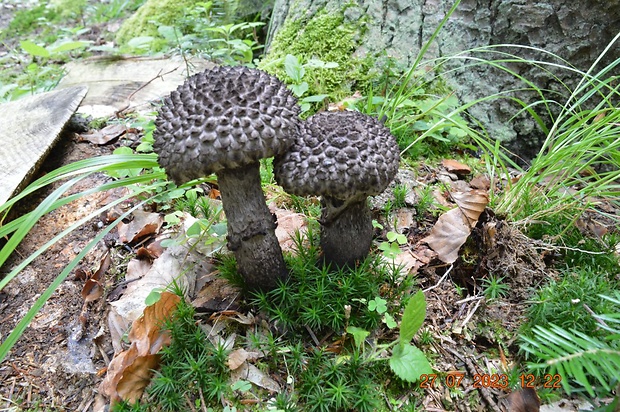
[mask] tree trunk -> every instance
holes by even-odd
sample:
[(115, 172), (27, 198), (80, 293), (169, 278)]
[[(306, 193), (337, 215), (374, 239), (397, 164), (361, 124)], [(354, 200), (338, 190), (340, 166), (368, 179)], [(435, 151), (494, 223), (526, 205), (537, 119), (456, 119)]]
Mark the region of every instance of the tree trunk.
[[(620, 2), (599, 0), (574, 1), (566, 0), (462, 0), (427, 52), (421, 69), (433, 69), (431, 59), (440, 56), (450, 56), (476, 47), (504, 44), (516, 44), (541, 48), (566, 60), (577, 68), (585, 72), (614, 37), (620, 25)], [(267, 56), (278, 46), (277, 33), (287, 22), (300, 20), (306, 23), (324, 11), (333, 15), (338, 13), (344, 17), (343, 24), (357, 32), (357, 43), (352, 54), (359, 57), (370, 56), (376, 61), (377, 73), (383, 74), (387, 55), (393, 58), (392, 68), (411, 68), (420, 51), (455, 2), (451, 0), (358, 0), (354, 2), (319, 0), (276, 0), (268, 33)], [(472, 106), (469, 112), (484, 125), (492, 138), (513, 143), (508, 146), (524, 159), (531, 159), (537, 152), (542, 134), (535, 122), (525, 114), (512, 121), (512, 117), (522, 108), (505, 99), (492, 99)], [(453, 69), (444, 79), (464, 103), (498, 93), (527, 86), (510, 74), (487, 66), (467, 66), (468, 62), (465, 58), (454, 61), (445, 68)], [(562, 84), (576, 85), (582, 76), (574, 72), (547, 66), (548, 72), (532, 65), (512, 64), (511, 68), (543, 89), (560, 91), (568, 95)], [(567, 64), (547, 54), (511, 46), (501, 50), (528, 58)], [(599, 69), (620, 57), (620, 46), (611, 48), (600, 64)], [(517, 96), (527, 102), (537, 101), (540, 97), (533, 93), (518, 92)], [(288, 38), (279, 43), (291, 49), (297, 40)], [(489, 53), (480, 53), (476, 57), (497, 58)], [(303, 28), (297, 38), (305, 36)], [(319, 54), (313, 58), (323, 59)]]
[(335, 217), (331, 218), (330, 210), (335, 209), (330, 199), (322, 198), (323, 207), (320, 242), (324, 263), (337, 267), (349, 266), (353, 267), (360, 261), (364, 260), (368, 254), (371, 246), (373, 233), (371, 213), (368, 207), (366, 198), (350, 204)]
[(281, 248), (275, 235), (276, 218), (268, 209), (261, 186), (259, 170), (259, 164), (255, 163), (243, 168), (221, 171), (217, 173), (219, 188), (227, 220), (228, 236), (228, 247), (236, 257), (238, 270), (245, 280), (246, 287), (250, 290), (271, 290), (277, 286), (277, 281), (286, 279), (287, 271), (283, 258)]

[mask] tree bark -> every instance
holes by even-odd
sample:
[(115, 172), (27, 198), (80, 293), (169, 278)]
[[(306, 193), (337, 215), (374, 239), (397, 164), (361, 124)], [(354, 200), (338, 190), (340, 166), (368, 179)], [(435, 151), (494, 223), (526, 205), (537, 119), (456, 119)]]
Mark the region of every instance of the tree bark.
[(283, 257), (281, 248), (275, 235), (276, 217), (269, 211), (261, 186), (258, 162), (242, 168), (221, 171), (217, 172), (218, 181), (224, 209), (227, 219), (228, 237), (228, 247), (234, 254), (236, 258), (238, 271), (243, 277), (248, 290), (270, 290), (276, 287), (278, 280), (284, 280), (287, 276), (287, 271)]
[(371, 213), (368, 207), (366, 198), (350, 204), (333, 218), (330, 217), (332, 210), (337, 210), (333, 200), (323, 197), (322, 201), (324, 209), (322, 214), (320, 243), (322, 250), (322, 256), (325, 264), (330, 264), (336, 267), (342, 267), (346, 266), (353, 267), (359, 262), (365, 259), (371, 247), (373, 230)]
[[(620, 3), (601, 0), (587, 0), (580, 2), (569, 0), (463, 0), (430, 46), (420, 68), (426, 70), (434, 68), (433, 58), (449, 56), (483, 46), (507, 44), (516, 44), (534, 47), (526, 49), (509, 46), (499, 50), (533, 60), (541, 60), (560, 65), (567, 63), (533, 49), (539, 48), (563, 58), (578, 69), (585, 72), (616, 35), (620, 22)], [(347, 26), (357, 28), (358, 40), (353, 56), (371, 56), (375, 62), (378, 74), (389, 72), (385, 67), (387, 55), (393, 59), (390, 69), (409, 69), (416, 60), (421, 49), (431, 36), (453, 4), (455, 0), (358, 0), (354, 2), (322, 0), (276, 0), (268, 33), (267, 54), (279, 30), (287, 21), (309, 21), (323, 10), (330, 14), (341, 13)], [(512, 117), (523, 108), (506, 99), (489, 99), (473, 106), (467, 111), (485, 126), (490, 137), (503, 141), (514, 152), (524, 159), (530, 159), (537, 154), (541, 139), (545, 136), (531, 117), (527, 115)], [(469, 67), (466, 55), (489, 59), (499, 57), (490, 53), (467, 53), (459, 59), (448, 63), (447, 69), (453, 69), (443, 77), (463, 103), (469, 102), (498, 93), (528, 87), (512, 74), (483, 65)], [(510, 68), (542, 89), (564, 92), (564, 97), (550, 96), (558, 101), (569, 96), (563, 85), (575, 86), (582, 76), (574, 71), (547, 66), (542, 70), (539, 66), (513, 63)], [(620, 57), (620, 47), (612, 46), (598, 66), (596, 72)], [(526, 102), (536, 102), (539, 98), (535, 93), (522, 90), (514, 94)], [(295, 39), (286, 39), (286, 44), (293, 44)], [(547, 115), (541, 110), (541, 115), (550, 122)], [(323, 59), (320, 55), (312, 57)]]

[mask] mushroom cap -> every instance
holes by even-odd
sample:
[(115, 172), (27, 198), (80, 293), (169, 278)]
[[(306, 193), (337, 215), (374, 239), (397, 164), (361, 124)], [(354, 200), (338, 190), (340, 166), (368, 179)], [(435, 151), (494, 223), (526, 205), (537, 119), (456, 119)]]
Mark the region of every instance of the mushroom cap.
[(283, 83), (276, 78), (262, 71), (241, 66), (233, 67), (220, 66), (191, 76), (165, 99), (155, 121), (156, 129), (153, 134), (155, 141), (153, 145), (154, 151), (159, 154), (160, 165), (165, 168), (170, 178), (179, 183), (206, 176), (223, 169), (236, 169), (283, 152), (290, 147), (298, 132), (300, 110), (296, 103), (296, 99)]
[(392, 180), (398, 171), (400, 156), (396, 140), (389, 130), (375, 118), (354, 111), (322, 112), (312, 116), (300, 124), (300, 133), (290, 149), (284, 154), (274, 159), (274, 174), (277, 182), (289, 193), (301, 196), (318, 195), (344, 200), (380, 194)]

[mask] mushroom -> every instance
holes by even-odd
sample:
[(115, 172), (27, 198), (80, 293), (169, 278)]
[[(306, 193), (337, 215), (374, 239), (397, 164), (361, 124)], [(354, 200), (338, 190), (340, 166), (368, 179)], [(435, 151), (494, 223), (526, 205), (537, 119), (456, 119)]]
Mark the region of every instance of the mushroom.
[(217, 177), (228, 228), (227, 245), (236, 257), (238, 270), (250, 290), (268, 290), (277, 286), (278, 279), (286, 279), (287, 273), (281, 249), (275, 234), (276, 218), (268, 209), (261, 186), (258, 160), (281, 154), (290, 147), (298, 132), (300, 110), (294, 97), (282, 82), (262, 71), (243, 67), (216, 67), (190, 77), (166, 98), (156, 117), (153, 148), (159, 155), (159, 162), (173, 181), (179, 184), (214, 173)]
[(297, 140), (285, 154), (274, 157), (274, 173), (276, 180), (288, 193), (301, 196), (314, 195), (321, 196), (322, 212), (321, 219), (321, 237), (320, 241), (324, 262), (339, 267), (353, 265), (367, 256), (372, 242), (372, 220), (370, 210), (367, 205), (367, 197), (381, 193), (396, 175), (399, 165), (399, 149), (396, 141), (388, 129), (376, 119), (357, 112), (346, 111), (342, 112), (321, 112), (302, 122)]

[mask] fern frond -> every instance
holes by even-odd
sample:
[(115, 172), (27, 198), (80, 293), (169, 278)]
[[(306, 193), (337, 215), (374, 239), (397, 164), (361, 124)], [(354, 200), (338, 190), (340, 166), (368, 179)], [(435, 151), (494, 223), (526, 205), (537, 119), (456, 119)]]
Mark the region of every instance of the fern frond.
[(595, 338), (573, 329), (569, 331), (551, 323), (550, 329), (538, 326), (534, 327), (532, 337), (521, 336), (525, 343), (521, 347), (526, 352), (536, 356), (541, 362), (529, 362), (528, 366), (533, 369), (546, 369), (553, 374), (558, 373), (562, 378), (562, 385), (566, 392), (570, 394), (572, 390), (569, 380), (572, 379), (586, 390), (590, 396), (595, 396), (594, 389), (592, 382), (596, 382), (608, 393), (620, 379), (620, 334), (607, 336), (605, 340)]

